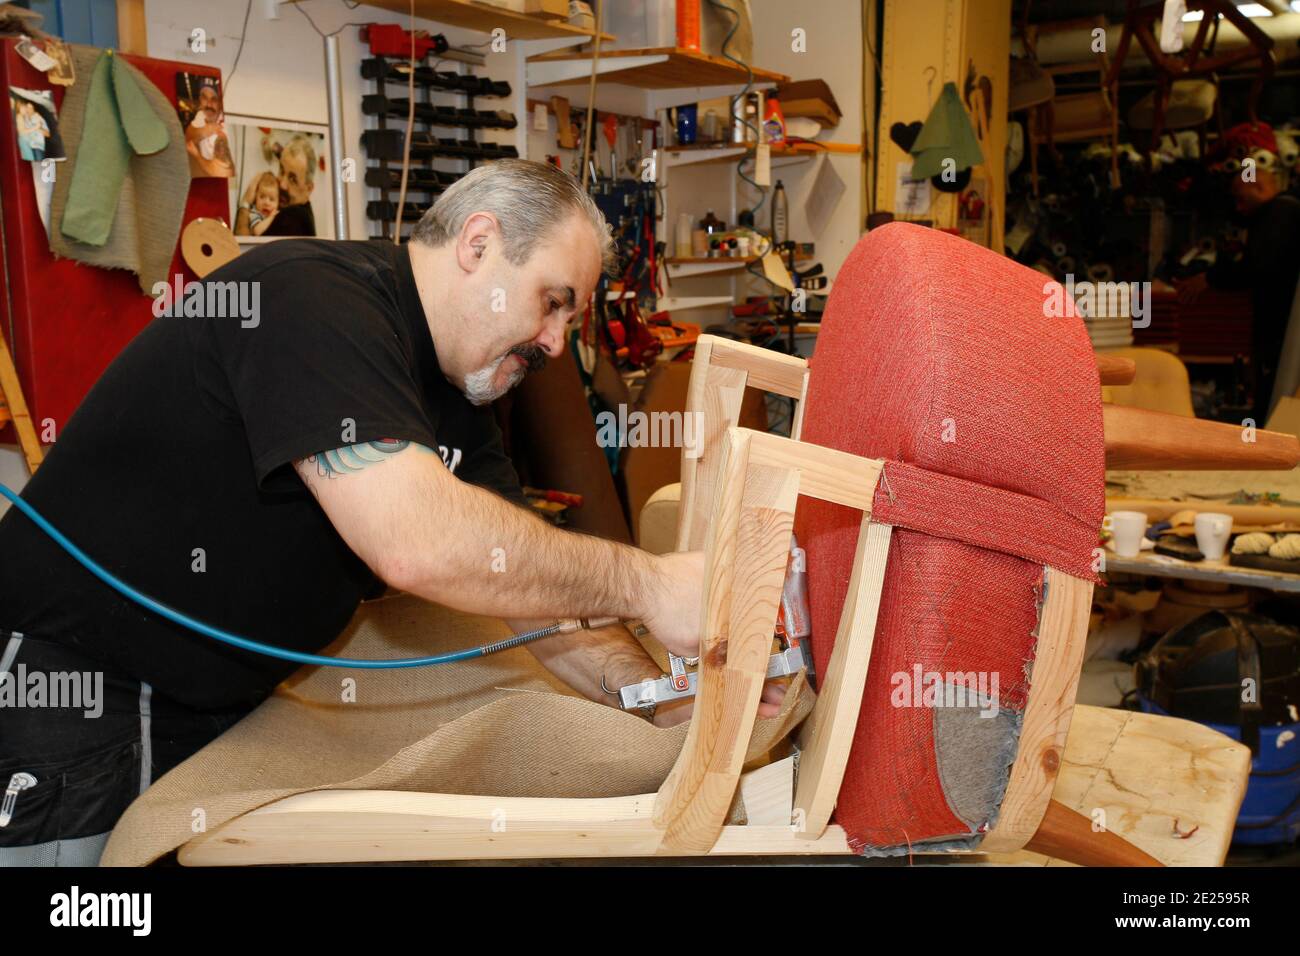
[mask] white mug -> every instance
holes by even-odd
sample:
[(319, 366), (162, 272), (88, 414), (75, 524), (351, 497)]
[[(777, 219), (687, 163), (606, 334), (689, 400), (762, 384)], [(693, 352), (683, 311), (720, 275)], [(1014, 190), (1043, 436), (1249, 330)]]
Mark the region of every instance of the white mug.
[(1148, 518), (1144, 512), (1117, 511), (1105, 516), (1102, 528), (1112, 533), (1112, 546), (1117, 556), (1129, 558), (1136, 557), (1140, 553), (1142, 539), (1147, 527)]
[(1198, 513), (1194, 521), (1194, 527), (1197, 546), (1207, 560), (1219, 560), (1223, 558), (1233, 525), (1233, 518), (1225, 513)]

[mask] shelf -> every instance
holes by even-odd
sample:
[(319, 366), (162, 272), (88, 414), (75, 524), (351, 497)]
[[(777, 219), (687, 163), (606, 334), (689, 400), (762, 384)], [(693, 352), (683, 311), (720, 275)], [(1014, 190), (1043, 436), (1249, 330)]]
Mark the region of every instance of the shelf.
[[(746, 71), (725, 58), (671, 47), (601, 51), (596, 71), (607, 81), (647, 89), (666, 89), (745, 84), (747, 77)], [(527, 58), (526, 65), (529, 86), (553, 85), (586, 81), (590, 78), (592, 53), (557, 51)], [(788, 83), (789, 76), (755, 67), (752, 71), (755, 85)]]
[[(504, 29), (508, 39), (594, 38), (594, 32), (569, 25), (565, 20), (549, 20), (469, 0), (415, 0), (415, 12), (417, 16), (444, 24), (487, 33), (498, 28)], [(362, 4), (410, 15), (410, 0), (361, 0)], [(614, 41), (616, 37), (602, 33), (603, 41)]]
[[(667, 166), (675, 167), (716, 163), (733, 162), (745, 155), (753, 156), (755, 149), (754, 145), (726, 144), (707, 144), (664, 148)], [(832, 143), (802, 143), (789, 146), (772, 146), (769, 153), (775, 167), (814, 158), (822, 153), (850, 154), (861, 153), (861, 147), (852, 144)]]
[(734, 304), (734, 297), (729, 295), (719, 295), (717, 296), (661, 296), (656, 299), (656, 311), (678, 312), (701, 308), (723, 306), (730, 306)]

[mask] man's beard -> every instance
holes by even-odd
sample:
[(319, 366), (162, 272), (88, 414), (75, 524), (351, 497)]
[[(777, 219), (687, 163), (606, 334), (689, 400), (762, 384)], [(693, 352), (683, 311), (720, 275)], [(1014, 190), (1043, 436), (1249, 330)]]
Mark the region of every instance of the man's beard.
[[(469, 401), (475, 405), (487, 404), (499, 398), (516, 385), (530, 372), (542, 370), (546, 363), (546, 355), (540, 347), (531, 344), (515, 346), (488, 365), (466, 376), (463, 392)], [(500, 365), (513, 355), (519, 355), (524, 362), (524, 366), (513, 372), (505, 385), (499, 388), (493, 385)]]

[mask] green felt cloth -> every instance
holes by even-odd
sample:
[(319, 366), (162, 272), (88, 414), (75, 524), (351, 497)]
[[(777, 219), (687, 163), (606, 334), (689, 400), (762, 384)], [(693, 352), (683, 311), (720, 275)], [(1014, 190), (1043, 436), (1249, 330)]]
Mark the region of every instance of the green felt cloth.
[(169, 128), (160, 120), (126, 64), (109, 50), (99, 57), (89, 82), (80, 147), (60, 228), (65, 237), (99, 247), (108, 241), (119, 197), (132, 154), (148, 155), (162, 151), (169, 143)]
[(914, 159), (911, 175), (912, 179), (926, 179), (942, 173), (944, 160), (950, 158), (955, 162), (951, 172), (957, 173), (983, 162), (984, 158), (968, 115), (953, 83), (947, 82), (910, 151)]

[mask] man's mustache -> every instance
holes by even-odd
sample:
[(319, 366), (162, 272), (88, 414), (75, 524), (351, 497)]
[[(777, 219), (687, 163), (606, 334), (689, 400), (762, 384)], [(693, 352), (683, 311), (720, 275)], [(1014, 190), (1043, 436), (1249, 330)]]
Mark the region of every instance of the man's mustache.
[(545, 352), (538, 346), (530, 344), (514, 346), (508, 350), (507, 355), (519, 355), (525, 363), (526, 371), (530, 373), (540, 371), (545, 367), (547, 359)]

